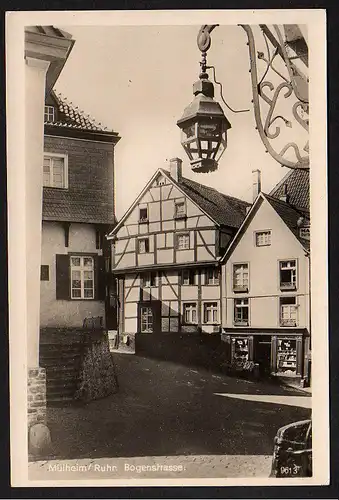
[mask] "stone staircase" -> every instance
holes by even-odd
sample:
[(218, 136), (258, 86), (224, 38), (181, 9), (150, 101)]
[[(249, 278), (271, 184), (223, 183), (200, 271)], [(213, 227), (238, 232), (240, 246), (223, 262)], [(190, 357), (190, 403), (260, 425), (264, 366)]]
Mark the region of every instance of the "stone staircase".
[(41, 334), (40, 343), (40, 366), (46, 369), (46, 396), (48, 404), (53, 403), (72, 401), (79, 385), (79, 378), (82, 358), (84, 349), (82, 332), (65, 331), (65, 329), (57, 331), (55, 329), (48, 331), (44, 330)]

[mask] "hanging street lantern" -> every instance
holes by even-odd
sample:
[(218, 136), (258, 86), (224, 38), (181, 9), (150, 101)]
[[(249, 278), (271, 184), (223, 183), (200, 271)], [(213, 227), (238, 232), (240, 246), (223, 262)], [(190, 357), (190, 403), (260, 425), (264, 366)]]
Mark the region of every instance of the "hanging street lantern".
[(181, 143), (185, 150), (190, 160), (192, 171), (205, 173), (215, 171), (218, 167), (218, 162), (226, 147), (227, 143), (227, 131), (231, 126), (224, 113), (219, 103), (214, 100), (214, 88), (213, 83), (209, 81), (207, 73), (203, 72), (199, 75), (199, 80), (193, 84), (193, 89), (194, 99), (184, 111), (183, 115), (177, 122), (178, 127), (181, 129), (182, 133)]
[[(308, 47), (301, 28), (297, 25), (283, 25), (283, 29), (275, 24), (272, 29), (266, 25), (259, 25), (260, 32), (256, 35), (264, 37), (266, 52), (256, 51), (254, 32), (250, 25), (240, 25), (244, 30), (248, 39), (252, 93), (252, 98), (256, 128), (267, 152), (279, 163), (287, 168), (309, 169), (309, 152), (308, 133), (309, 129), (308, 66)], [(227, 145), (227, 131), (231, 126), (218, 102), (214, 101), (214, 85), (209, 80), (207, 70), (213, 69), (214, 80), (220, 87), (220, 98), (227, 108), (236, 113), (249, 112), (249, 109), (235, 110), (227, 104), (223, 96), (221, 83), (216, 80), (215, 67), (206, 65), (207, 52), (211, 45), (211, 33), (217, 25), (203, 25), (198, 34), (197, 43), (202, 56), (199, 79), (193, 86), (194, 98), (177, 123), (182, 132), (181, 143), (187, 153), (193, 172), (212, 172), (218, 168), (218, 162)], [(286, 69), (278, 71), (273, 63), (277, 57), (281, 59)], [(282, 105), (289, 114), (289, 120), (278, 111)], [(283, 102), (291, 96), (289, 104)]]

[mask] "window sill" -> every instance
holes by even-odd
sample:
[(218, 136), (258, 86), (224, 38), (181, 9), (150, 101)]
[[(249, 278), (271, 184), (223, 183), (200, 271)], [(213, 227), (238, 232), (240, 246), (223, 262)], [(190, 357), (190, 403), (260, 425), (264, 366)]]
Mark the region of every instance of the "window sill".
[(67, 187), (63, 187), (49, 186), (45, 186), (44, 184), (43, 188), (46, 189), (50, 189), (64, 191), (68, 190), (68, 185)]
[(297, 327), (297, 323), (295, 322), (290, 322), (286, 321), (288, 322), (280, 322), (280, 327)]
[(100, 301), (104, 302), (104, 299), (101, 300), (96, 298), (70, 298), (67, 300), (72, 301), (97, 301), (101, 302)]
[(137, 222), (140, 224), (148, 224), (149, 220), (147, 219), (142, 219)]
[(233, 290), (234, 293), (247, 293), (249, 292), (249, 288), (247, 287), (243, 287), (237, 286), (239, 287), (234, 287)]
[(286, 291), (295, 290), (297, 289), (296, 285), (289, 284), (283, 285), (284, 284), (280, 284), (280, 290), (283, 291), (288, 290)]
[(233, 325), (236, 326), (249, 326), (249, 322), (244, 321), (240, 321), (238, 322), (234, 322)]
[(186, 214), (180, 215), (176, 215), (176, 214), (173, 216), (174, 220), (182, 220), (187, 219), (187, 215)]

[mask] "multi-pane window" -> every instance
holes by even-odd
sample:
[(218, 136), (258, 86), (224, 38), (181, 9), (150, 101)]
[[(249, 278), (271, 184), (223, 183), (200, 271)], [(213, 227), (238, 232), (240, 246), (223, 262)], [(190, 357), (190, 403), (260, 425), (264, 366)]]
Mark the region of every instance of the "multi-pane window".
[(185, 201), (175, 201), (175, 218), (187, 217), (186, 216), (186, 208)]
[(147, 238), (142, 238), (138, 240), (138, 252), (141, 254), (150, 252), (149, 251), (149, 239)]
[(234, 299), (234, 323), (237, 325), (243, 325), (247, 326), (249, 323), (249, 302), (247, 298), (242, 298), (240, 299)]
[(249, 270), (248, 265), (247, 263), (244, 263), (240, 264), (234, 264), (233, 267), (233, 290), (236, 291), (248, 291), (249, 287)]
[(44, 122), (54, 122), (55, 120), (55, 110), (53, 106), (48, 106), (47, 104), (44, 108)]
[(297, 306), (296, 297), (280, 297), (280, 326), (297, 326)]
[(296, 289), (297, 281), (296, 260), (290, 260), (286, 261), (279, 261), (280, 284), (280, 289)]
[(184, 285), (194, 285), (195, 283), (195, 272), (194, 270), (186, 269), (182, 271), (181, 278), (181, 284)]
[(195, 303), (184, 303), (183, 306), (183, 319), (185, 324), (196, 324), (197, 322), (197, 304)]
[(219, 269), (214, 267), (210, 267), (205, 269), (205, 285), (218, 285), (219, 283)]
[(139, 208), (139, 221), (140, 223), (147, 222), (148, 220), (148, 208), (146, 207), (141, 207), (143, 208)]
[(214, 324), (218, 323), (218, 303), (216, 302), (205, 302), (203, 308), (203, 313), (204, 323), (207, 324)]
[(148, 307), (141, 307), (141, 312), (140, 310), (141, 318), (141, 332), (144, 333), (152, 333), (153, 331), (153, 317), (152, 308)]
[(43, 186), (47, 187), (60, 188), (68, 188), (67, 169), (67, 157), (63, 155), (59, 155), (45, 154), (43, 161)]
[(94, 299), (94, 258), (85, 256), (70, 256), (71, 272), (71, 299)]
[(181, 234), (177, 234), (177, 249), (180, 250), (189, 249), (190, 247), (190, 238), (189, 233), (185, 233)]
[(255, 242), (256, 246), (267, 246), (271, 245), (271, 231), (259, 231), (255, 233)]
[(155, 272), (150, 272), (142, 274), (141, 279), (141, 286), (144, 287), (149, 287), (156, 286), (157, 284), (157, 276)]

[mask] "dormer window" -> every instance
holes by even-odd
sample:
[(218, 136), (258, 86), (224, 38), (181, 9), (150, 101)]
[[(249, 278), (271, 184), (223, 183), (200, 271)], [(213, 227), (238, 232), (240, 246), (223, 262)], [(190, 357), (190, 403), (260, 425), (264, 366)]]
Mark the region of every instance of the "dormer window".
[(146, 207), (140, 207), (139, 210), (139, 223), (144, 223), (148, 222), (148, 208)]
[(159, 176), (157, 180), (157, 184), (158, 186), (165, 185), (165, 178), (163, 176)]
[(44, 112), (44, 122), (54, 122), (55, 120), (55, 110), (54, 106), (51, 106), (45, 105)]

